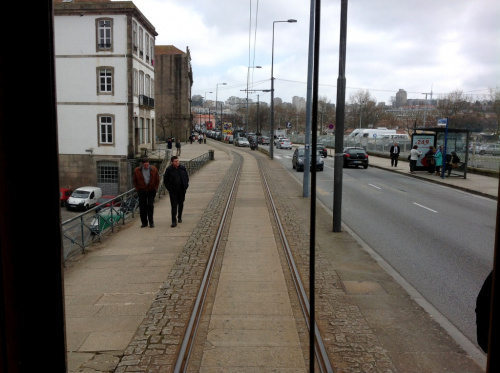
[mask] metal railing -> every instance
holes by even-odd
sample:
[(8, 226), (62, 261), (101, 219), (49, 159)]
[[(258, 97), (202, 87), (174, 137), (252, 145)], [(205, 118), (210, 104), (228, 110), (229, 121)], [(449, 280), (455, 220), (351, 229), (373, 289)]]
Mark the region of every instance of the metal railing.
[[(63, 264), (66, 265), (66, 260), (78, 253), (84, 253), (87, 247), (96, 242), (100, 242), (105, 237), (134, 218), (138, 211), (139, 205), (137, 192), (132, 189), (109, 201), (110, 207), (96, 206), (74, 217), (63, 222), (61, 226), (61, 230), (63, 243)], [(190, 176), (200, 169), (212, 159), (209, 152), (184, 163)], [(166, 190), (163, 184), (163, 175), (169, 161), (164, 161), (160, 169), (160, 184), (157, 195), (159, 199), (166, 194)], [(121, 200), (120, 205), (114, 204)]]
[[(62, 223), (61, 229), (63, 244), (63, 265), (67, 259), (79, 252), (84, 253), (86, 247), (95, 242), (100, 242), (102, 237), (109, 233), (114, 231), (117, 226), (124, 225), (129, 220), (135, 217), (136, 210), (138, 209), (138, 200), (137, 193), (133, 189), (118, 196), (110, 201), (110, 207), (96, 206)], [(121, 201), (120, 205), (115, 205), (116, 201)]]

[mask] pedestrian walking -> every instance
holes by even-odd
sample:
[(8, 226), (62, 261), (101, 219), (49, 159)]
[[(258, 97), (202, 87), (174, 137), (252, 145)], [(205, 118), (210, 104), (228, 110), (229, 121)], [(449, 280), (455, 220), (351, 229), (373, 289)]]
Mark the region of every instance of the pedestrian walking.
[(203, 143), (206, 144), (206, 142), (207, 136), (205, 132), (203, 135)]
[(422, 152), (418, 150), (418, 145), (414, 145), (412, 149), (410, 150), (410, 154), (409, 158), (410, 162), (410, 173), (414, 175), (415, 171), (416, 164), (419, 158), (422, 154)]
[(172, 139), (170, 138), (168, 138), (167, 143), (167, 149), (172, 149)]
[(175, 143), (176, 151), (176, 156), (180, 156), (181, 154), (181, 144), (180, 140), (177, 139)]
[(185, 166), (181, 165), (177, 156), (171, 156), (171, 163), (165, 171), (164, 178), (164, 184), (169, 193), (171, 205), (171, 214), (172, 222), (171, 227), (177, 227), (177, 222), (181, 223), (186, 191), (187, 191), (189, 184), (189, 177)]
[(142, 159), (142, 165), (135, 168), (133, 175), (133, 183), (138, 195), (139, 200), (140, 218), (142, 223), (141, 228), (147, 227), (149, 225), (152, 229), (154, 226), (154, 201), (159, 185), (159, 174), (158, 169), (154, 166), (149, 164), (149, 160), (147, 157)]
[(393, 146), (392, 145), (390, 149), (391, 167), (397, 167), (399, 155), (400, 153), (400, 147), (399, 147), (397, 142), (395, 142)]

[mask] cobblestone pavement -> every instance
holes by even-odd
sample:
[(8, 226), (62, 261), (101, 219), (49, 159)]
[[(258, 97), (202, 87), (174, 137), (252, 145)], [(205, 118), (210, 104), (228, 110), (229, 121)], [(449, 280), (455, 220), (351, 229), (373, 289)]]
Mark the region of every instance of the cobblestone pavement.
[[(454, 372), (485, 372), (483, 368), (474, 361), (427, 312), (420, 307), (409, 295), (345, 229), (338, 233), (331, 232), (332, 214), (320, 204), (316, 204), (316, 249), (315, 276), (317, 325), (321, 330), (335, 373), (362, 372)], [(209, 148), (215, 148), (216, 161), (204, 167), (191, 181), (197, 193), (201, 193), (203, 184), (209, 174), (218, 173), (220, 180), (215, 193), (203, 196), (206, 206), (191, 232), (186, 232), (184, 242), (171, 266), (165, 267), (164, 280), (158, 283), (158, 291), (139, 325), (122, 350), (108, 351), (89, 348), (87, 355), (75, 347), (72, 372), (172, 372), (176, 353), (199, 285), (200, 274), (206, 263), (209, 250), (212, 246), (232, 178), (240, 162), (238, 157), (227, 150), (233, 148), (209, 141)], [(284, 168), (259, 152), (255, 152), (267, 176), (279, 214), (303, 280), (307, 281), (309, 277), (310, 237), (310, 200), (302, 198), (302, 188)], [(308, 359), (307, 330), (298, 323), (299, 334), (304, 346), (304, 359)], [(193, 352), (193, 361), (200, 359), (203, 347), (202, 339)], [(292, 297), (297, 319), (301, 317), (298, 305)], [(114, 246), (113, 237), (103, 246)], [(191, 203), (202, 197), (192, 195)], [(292, 281), (287, 278), (292, 295)], [(286, 267), (286, 260), (282, 257), (282, 266)], [(152, 233), (137, 229), (140, 234)], [(203, 339), (203, 321), (200, 328)], [(166, 240), (172, 231), (167, 230)], [(187, 145), (182, 152), (188, 153)]]

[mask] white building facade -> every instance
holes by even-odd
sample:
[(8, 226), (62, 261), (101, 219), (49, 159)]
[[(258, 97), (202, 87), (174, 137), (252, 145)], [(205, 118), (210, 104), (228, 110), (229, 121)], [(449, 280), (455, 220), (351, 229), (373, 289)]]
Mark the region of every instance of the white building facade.
[(72, 189), (86, 185), (94, 185), (102, 188), (104, 194), (116, 195), (131, 189), (131, 174), (136, 158), (155, 147), (154, 70), (155, 29), (132, 2), (54, 0), (54, 34), (60, 175), (60, 186)]

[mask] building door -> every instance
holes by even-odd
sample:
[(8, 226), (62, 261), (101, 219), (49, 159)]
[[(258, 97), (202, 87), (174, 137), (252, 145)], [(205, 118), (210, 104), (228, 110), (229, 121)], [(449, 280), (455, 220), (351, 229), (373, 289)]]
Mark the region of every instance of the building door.
[(97, 186), (101, 188), (104, 195), (119, 195), (119, 168), (117, 162), (107, 161), (102, 161), (97, 163)]

